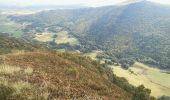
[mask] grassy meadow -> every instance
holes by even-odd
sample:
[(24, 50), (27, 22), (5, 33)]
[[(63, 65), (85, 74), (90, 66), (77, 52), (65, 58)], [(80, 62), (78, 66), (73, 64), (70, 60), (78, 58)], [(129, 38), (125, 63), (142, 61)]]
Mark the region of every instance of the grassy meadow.
[(120, 77), (125, 77), (129, 82), (131, 84), (135, 86), (138, 86), (142, 84), (146, 87), (152, 90), (151, 95), (157, 97), (164, 95), (166, 95), (170, 96), (170, 74), (162, 73), (162, 71), (160, 69), (152, 68), (144, 64), (136, 62), (134, 65), (127, 70), (122, 69), (120, 66), (112, 66), (114, 74), (115, 74)]
[[(67, 31), (60, 31), (62, 32), (55, 33), (45, 32), (41, 33), (37, 33), (34, 39), (38, 41), (45, 42), (49, 42), (54, 40), (56, 42), (54, 43), (60, 44), (64, 44), (69, 43), (71, 45), (78, 45), (79, 43), (79, 41), (75, 38), (70, 35), (69, 35)], [(55, 35), (57, 36), (54, 36)]]
[(36, 34), (35, 38), (34, 39), (38, 41), (44, 42), (48, 42), (53, 40), (52, 35), (53, 37), (52, 33), (44, 32), (43, 33), (39, 34), (41, 33)]
[(75, 38), (69, 35), (67, 31), (63, 31), (59, 32), (56, 34), (57, 36), (55, 40), (56, 43), (58, 44), (62, 44), (69, 43), (71, 45), (75, 45), (79, 44), (79, 41)]

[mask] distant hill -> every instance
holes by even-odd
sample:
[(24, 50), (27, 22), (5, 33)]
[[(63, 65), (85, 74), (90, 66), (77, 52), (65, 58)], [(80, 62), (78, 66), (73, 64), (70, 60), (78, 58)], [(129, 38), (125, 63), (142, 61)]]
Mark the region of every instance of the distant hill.
[(62, 30), (67, 30), (71, 34), (78, 38), (82, 45), (79, 49), (86, 52), (96, 49), (102, 50), (113, 59), (118, 59), (118, 60), (126, 58), (128, 59), (132, 59), (149, 64), (155, 65), (161, 68), (169, 68), (170, 62), (170, 37), (169, 39), (170, 31), (169, 27), (170, 25), (170, 7), (146, 1), (141, 0), (140, 2), (136, 2), (125, 5), (113, 6), (100, 7), (94, 8), (89, 8), (64, 10), (64, 9), (60, 10), (44, 11), (36, 14), (24, 16), (11, 16), (10, 18), (15, 21), (19, 23), (23, 23), (28, 22), (32, 24), (24, 30), (28, 33), (28, 30), (35, 30), (39, 32), (44, 31), (45, 28), (48, 28), (48, 31), (56, 32), (56, 27), (62, 27)]
[(73, 9), (86, 8), (86, 6), (80, 5), (59, 5), (61, 6), (57, 5), (39, 5), (25, 6), (10, 5), (1, 5), (0, 3), (0, 9), (6, 10), (4, 9), (13, 10), (44, 10), (48, 9), (46, 10), (59, 9)]

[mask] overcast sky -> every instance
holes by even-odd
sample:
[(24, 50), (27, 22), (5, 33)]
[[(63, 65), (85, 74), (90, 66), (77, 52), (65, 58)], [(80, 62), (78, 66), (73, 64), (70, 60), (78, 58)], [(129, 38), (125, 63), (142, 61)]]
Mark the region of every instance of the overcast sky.
[[(119, 4), (119, 3), (127, 1), (128, 0), (0, 0), (0, 4), (3, 5), (12, 5), (23, 6), (38, 5), (77, 5), (92, 6), (103, 6), (108, 5)], [(148, 0), (151, 1), (164, 4), (169, 4), (170, 6), (170, 0)]]

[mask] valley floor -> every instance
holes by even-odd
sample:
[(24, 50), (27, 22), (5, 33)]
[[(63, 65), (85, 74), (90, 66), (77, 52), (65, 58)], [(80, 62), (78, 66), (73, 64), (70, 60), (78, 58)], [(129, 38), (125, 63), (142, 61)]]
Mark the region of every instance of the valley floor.
[(164, 74), (162, 70), (154, 68), (152, 68), (148, 66), (138, 62), (137, 61), (134, 65), (127, 70), (122, 69), (120, 66), (111, 66), (113, 69), (114, 74), (118, 75), (117, 76), (126, 78), (129, 82), (131, 84), (135, 86), (138, 86), (142, 84), (147, 88), (151, 89), (151, 95), (157, 97), (164, 95), (170, 96), (170, 74), (165, 73)]

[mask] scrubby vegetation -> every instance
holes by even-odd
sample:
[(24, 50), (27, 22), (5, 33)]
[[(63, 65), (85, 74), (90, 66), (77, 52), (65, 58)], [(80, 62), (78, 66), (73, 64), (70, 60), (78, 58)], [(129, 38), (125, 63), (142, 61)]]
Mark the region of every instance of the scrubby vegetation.
[[(1, 84), (11, 88), (14, 92), (4, 95), (3, 99), (4, 98), (22, 99), (36, 99), (44, 100), (48, 99), (52, 100), (57, 98), (60, 99), (98, 99), (102, 99), (129, 100), (133, 99), (134, 100), (154, 100), (154, 98), (149, 96), (151, 91), (143, 86), (135, 87), (129, 84), (125, 79), (114, 76), (110, 68), (104, 65), (101, 66), (98, 62), (94, 61), (87, 57), (83, 57), (78, 54), (61, 53), (51, 52), (28, 52), (26, 53), (14, 54), (6, 55), (5, 59), (1, 59), (1, 63), (10, 66), (18, 66), (21, 70), (16, 70), (11, 73), (0, 73), (0, 78), (6, 81), (1, 81)], [(5, 77), (8, 75), (10, 77)]]
[(15, 90), (11, 87), (6, 86), (2, 84), (0, 84), (0, 99), (2, 100), (6, 100), (13, 99), (11, 98), (13, 93), (14, 93)]
[[(127, 100), (131, 98), (131, 94), (125, 91), (114, 84), (110, 81), (107, 75), (108, 74), (101, 71), (103, 70), (99, 70), (101, 66), (96, 62), (93, 61), (89, 58), (76, 54), (63, 53), (47, 52), (28, 52), (26, 53), (14, 54), (6, 55), (4, 59), (1, 59), (1, 63), (12, 67), (13, 66), (17, 66), (21, 69), (19, 70), (13, 71), (13, 75), (12, 73), (0, 73), (0, 77), (4, 79), (5, 81), (1, 83), (7, 86), (12, 87), (15, 91), (16, 92), (12, 93), (12, 98), (19, 100), (18, 99), (18, 98), (27, 99), (31, 98), (32, 99), (40, 99), (40, 100), (44, 99), (44, 100), (48, 99), (53, 100), (57, 98), (58, 99), (109, 99), (113, 98), (119, 100), (123, 99)], [(29, 71), (28, 72), (28, 68), (31, 69), (33, 70)], [(5, 77), (8, 75), (10, 77)]]
[(168, 96), (162, 96), (157, 100), (170, 100), (170, 97)]

